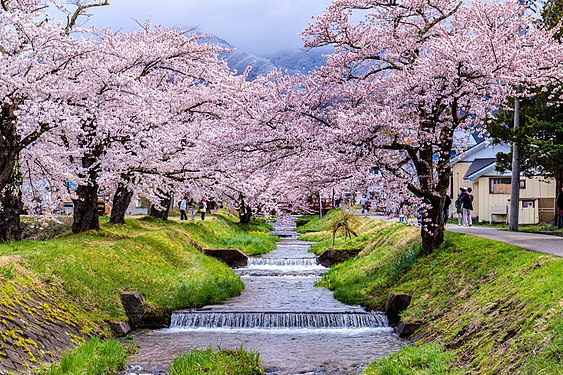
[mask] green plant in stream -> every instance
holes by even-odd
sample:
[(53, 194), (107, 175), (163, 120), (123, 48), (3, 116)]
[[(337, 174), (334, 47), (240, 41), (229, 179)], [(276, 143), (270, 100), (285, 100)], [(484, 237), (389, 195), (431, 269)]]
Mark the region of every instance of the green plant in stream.
[(126, 368), (126, 359), (128, 352), (124, 345), (116, 340), (110, 340), (103, 342), (99, 338), (94, 338), (88, 342), (82, 344), (70, 352), (63, 355), (59, 363), (54, 364), (50, 367), (39, 370), (39, 375), (80, 375), (84, 374), (93, 375), (113, 375)]
[(167, 370), (169, 375), (195, 375), (199, 374), (218, 375), (261, 375), (266, 374), (261, 366), (258, 352), (250, 351), (246, 351), (241, 347), (235, 350), (221, 349), (214, 351), (210, 348), (203, 350), (195, 350), (175, 358), (173, 362)]

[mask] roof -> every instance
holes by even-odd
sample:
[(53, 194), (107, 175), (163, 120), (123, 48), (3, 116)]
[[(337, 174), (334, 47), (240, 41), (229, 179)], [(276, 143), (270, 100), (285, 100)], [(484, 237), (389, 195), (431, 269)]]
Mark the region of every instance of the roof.
[(452, 165), (457, 163), (458, 162), (462, 161), (470, 156), (483, 149), (489, 145), (489, 142), (485, 141), (478, 143), (470, 148), (466, 150), (450, 160), (450, 162)]
[(472, 180), (472, 175), (474, 175), (496, 162), (496, 158), (476, 158), (472, 163), (463, 178), (463, 179), (468, 180)]

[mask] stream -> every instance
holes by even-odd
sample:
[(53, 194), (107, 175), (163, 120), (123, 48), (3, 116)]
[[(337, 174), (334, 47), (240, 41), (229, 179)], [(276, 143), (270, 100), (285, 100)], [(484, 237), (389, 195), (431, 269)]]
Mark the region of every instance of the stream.
[(135, 341), (141, 348), (129, 358), (130, 367), (127, 374), (165, 374), (165, 369), (174, 357), (192, 350), (213, 347), (236, 349), (242, 345), (245, 349), (258, 351), (267, 373), (271, 375), (292, 375), (296, 374), (325, 375), (347, 375), (358, 374), (371, 362), (385, 355), (398, 351), (404, 344), (389, 326), (385, 315), (377, 312), (367, 312), (359, 306), (348, 306), (334, 299), (331, 291), (313, 285), (328, 269), (316, 263), (316, 256), (308, 251), (311, 243), (297, 240), (294, 221), (289, 218), (281, 218), (273, 225), (276, 230), (271, 233), (282, 238), (275, 250), (259, 258), (250, 258), (247, 267), (234, 270), (245, 283), (245, 289), (241, 295), (231, 299), (222, 305), (207, 306), (200, 309), (174, 311), (170, 327), (165, 329), (140, 331), (135, 334)]

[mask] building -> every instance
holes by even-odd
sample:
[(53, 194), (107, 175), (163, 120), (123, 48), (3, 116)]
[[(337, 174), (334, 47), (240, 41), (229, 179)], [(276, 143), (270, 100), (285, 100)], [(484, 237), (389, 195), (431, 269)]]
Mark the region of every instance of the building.
[[(481, 141), (468, 149), (463, 153), (451, 159), (452, 171), (450, 186), (450, 193), (452, 197), (452, 205), (449, 210), (457, 217), (454, 203), (461, 187), (469, 187), (473, 188), (474, 202), (473, 217), (479, 221), (492, 222), (507, 222), (510, 214), (511, 176), (510, 170), (502, 173), (496, 171), (496, 153), (501, 152), (510, 152), (510, 146), (505, 144), (491, 145), (486, 141)], [(520, 203), (519, 224), (530, 224), (549, 223), (553, 221), (556, 195), (556, 184), (554, 179), (548, 179), (541, 176), (536, 176), (529, 178), (522, 176), (520, 183)]]

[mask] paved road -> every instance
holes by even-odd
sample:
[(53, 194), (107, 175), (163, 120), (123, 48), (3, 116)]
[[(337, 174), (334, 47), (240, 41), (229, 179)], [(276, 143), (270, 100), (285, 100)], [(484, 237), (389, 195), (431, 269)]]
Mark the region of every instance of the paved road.
[[(527, 250), (549, 254), (559, 257), (563, 257), (563, 237), (539, 234), (520, 232), (512, 232), (489, 227), (479, 226), (463, 227), (453, 224), (446, 224), (446, 230), (454, 232), (458, 232), (503, 242), (521, 247)], [(382, 216), (374, 214), (364, 215), (359, 210), (354, 213), (359, 216), (367, 216), (379, 220), (399, 221), (397, 217)], [(411, 224), (415, 224), (414, 219), (411, 219)]]
[(458, 232), (499, 241), (515, 245), (531, 251), (539, 252), (554, 255), (554, 256), (563, 257), (563, 237), (554, 236), (521, 232), (513, 232), (487, 227), (479, 226), (465, 227), (461, 227), (454, 224), (447, 224), (446, 229), (453, 232)]

